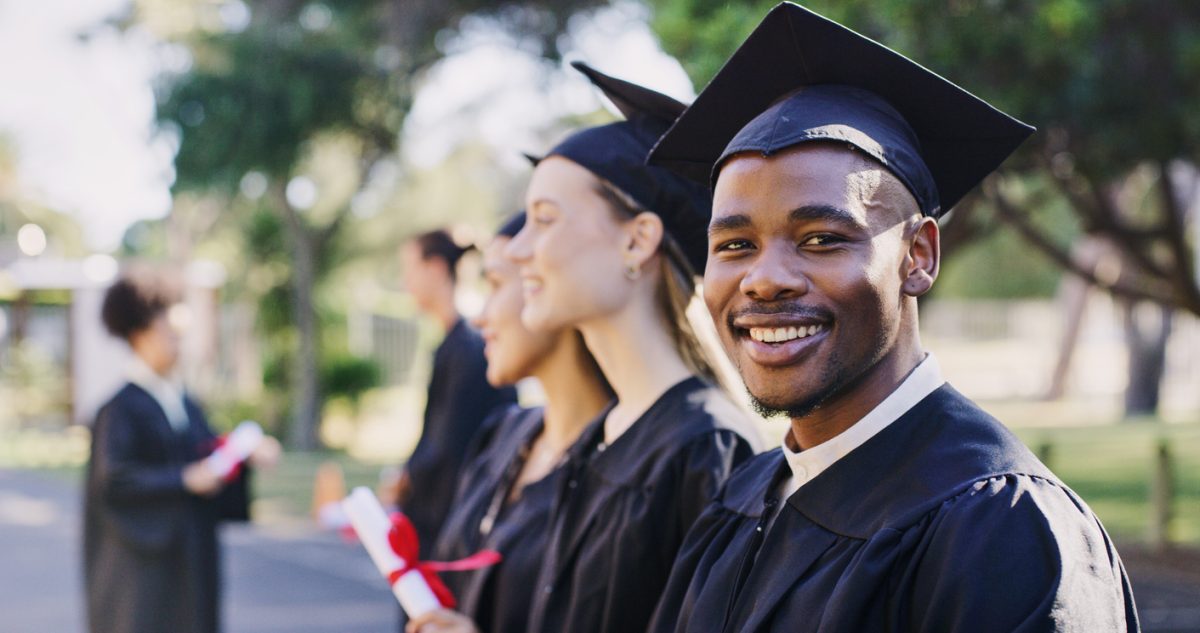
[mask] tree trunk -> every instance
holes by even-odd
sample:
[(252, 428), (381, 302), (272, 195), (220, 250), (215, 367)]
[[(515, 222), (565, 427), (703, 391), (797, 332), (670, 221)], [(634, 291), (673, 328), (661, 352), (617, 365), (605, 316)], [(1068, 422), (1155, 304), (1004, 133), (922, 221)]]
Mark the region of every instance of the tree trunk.
[(1167, 342), (1170, 334), (1173, 316), (1172, 308), (1149, 302), (1123, 302), (1122, 307), (1129, 360), (1128, 369), (1128, 383), (1125, 395), (1125, 415), (1127, 419), (1137, 417), (1157, 414), (1162, 379), (1165, 371)]
[[(1091, 284), (1075, 275), (1067, 274), (1062, 277), (1059, 288), (1059, 301), (1066, 309), (1066, 318), (1054, 370), (1045, 396), (1045, 400), (1057, 400), (1062, 398), (1065, 394), (1071, 366), (1081, 330), (1090, 294)], [(1071, 255), (1081, 266), (1094, 273), (1101, 261), (1112, 249), (1106, 242), (1091, 236), (1084, 236), (1072, 246)]]
[(1066, 311), (1065, 323), (1052, 376), (1044, 398), (1051, 401), (1058, 400), (1065, 396), (1067, 382), (1070, 375), (1070, 369), (1080, 334), (1088, 300), (1090, 287), (1086, 282), (1072, 275), (1064, 275), (1060, 283), (1059, 298)]
[(31, 317), (31, 291), (22, 289), (12, 305), (11, 313), (11, 321), (9, 325), (9, 341), (10, 347), (17, 347), (23, 342), (28, 333), (28, 328)]
[(292, 279), (291, 309), (297, 337), (296, 356), (291, 377), (291, 422), (288, 435), (288, 446), (294, 450), (315, 450), (321, 446), (318, 433), (321, 397), (318, 376), (317, 320), (313, 297), (315, 278), (315, 240), (299, 214), (286, 200), (285, 182), (276, 183), (275, 198), (284, 215), (289, 238), (292, 263)]

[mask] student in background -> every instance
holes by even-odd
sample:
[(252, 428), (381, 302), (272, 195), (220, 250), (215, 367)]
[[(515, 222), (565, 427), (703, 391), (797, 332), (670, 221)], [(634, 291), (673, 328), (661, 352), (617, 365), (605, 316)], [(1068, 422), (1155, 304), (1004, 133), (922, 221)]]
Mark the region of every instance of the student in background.
[(515, 390), (510, 387), (496, 388), (487, 383), (483, 340), (458, 312), (454, 301), (458, 262), (467, 249), (457, 245), (445, 230), (436, 230), (416, 236), (401, 247), (404, 284), (415, 300), (420, 311), (437, 322), (446, 335), (434, 354), (421, 438), (404, 468), (394, 500), (412, 522), (418, 533), (422, 559), (429, 557), (453, 498), (461, 465), (470, 443), (484, 420), (495, 408), (516, 402)]
[[(89, 630), (93, 633), (215, 633), (220, 627), (219, 520), (248, 520), (248, 469), (226, 482), (202, 461), (216, 447), (217, 439), (196, 402), (187, 396), (174, 375), (179, 353), (180, 334), (169, 316), (176, 296), (162, 279), (144, 275), (123, 277), (106, 292), (101, 315), (109, 332), (127, 342), (134, 354), (127, 372), (128, 383), (98, 411), (92, 434), (91, 456), (86, 471), (84, 525), (84, 570)], [(279, 443), (267, 436), (249, 461), (258, 466), (274, 464), (280, 453)]]

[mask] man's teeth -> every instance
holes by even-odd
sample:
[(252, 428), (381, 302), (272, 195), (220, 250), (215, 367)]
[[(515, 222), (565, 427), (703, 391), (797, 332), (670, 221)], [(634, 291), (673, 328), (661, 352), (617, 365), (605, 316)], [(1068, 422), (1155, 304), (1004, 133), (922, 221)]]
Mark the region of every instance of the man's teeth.
[(785, 342), (810, 336), (818, 332), (822, 329), (822, 325), (811, 325), (809, 326), (770, 328), (749, 328), (749, 334), (755, 341), (772, 343)]

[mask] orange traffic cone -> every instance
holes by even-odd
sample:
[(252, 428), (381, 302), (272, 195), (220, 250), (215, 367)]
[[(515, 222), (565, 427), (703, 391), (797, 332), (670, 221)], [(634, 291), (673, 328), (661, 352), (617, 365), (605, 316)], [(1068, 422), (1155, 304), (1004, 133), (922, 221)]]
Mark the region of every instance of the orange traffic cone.
[(340, 530), (348, 525), (348, 521), (341, 507), (341, 502), (346, 496), (347, 492), (342, 468), (336, 462), (325, 461), (317, 469), (314, 480), (312, 511), (313, 517), (322, 528), (330, 530)]

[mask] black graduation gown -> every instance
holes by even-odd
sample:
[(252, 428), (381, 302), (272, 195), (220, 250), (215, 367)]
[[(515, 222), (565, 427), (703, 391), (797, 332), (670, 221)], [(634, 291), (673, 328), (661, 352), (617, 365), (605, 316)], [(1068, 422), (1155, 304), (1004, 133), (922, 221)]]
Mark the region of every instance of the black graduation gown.
[(470, 617), (482, 631), (489, 633), (522, 633), (526, 630), (534, 589), (533, 581), (541, 563), (551, 510), (564, 469), (560, 466), (538, 481), (526, 484), (519, 497), (511, 502), (506, 501), (524, 463), (529, 447), (543, 429), (542, 409), (523, 409), (513, 406), (497, 414), (495, 423), (487, 423), (489, 440), (464, 467), (458, 493), (443, 528), (435, 555), (436, 560), (457, 560), (487, 548), (500, 552), (504, 559), (496, 565), (468, 572), (444, 572), (442, 577), (458, 600), (458, 611)]
[(175, 432), (157, 401), (142, 388), (129, 383), (99, 410), (92, 433), (91, 455), (86, 471), (84, 525), (84, 567), (89, 630), (96, 633), (212, 633), (220, 629), (218, 520), (248, 520), (248, 478), (245, 472), (213, 498), (203, 498), (188, 493), (182, 483), (182, 467), (209, 454), (217, 441), (198, 405), (186, 397), (184, 402), (189, 421), (185, 431)]
[(1130, 585), (1114, 546), (1092, 511), (1000, 424), (946, 384), (886, 428), (804, 485), (784, 503), (764, 540), (757, 530), (763, 525), (764, 506), (790, 471), (780, 449), (757, 456), (731, 477), (721, 495), (706, 510), (687, 537), (650, 630), (655, 632), (782, 631), (792, 632), (927, 631), (1121, 631), (1138, 629)]
[(435, 352), (421, 437), (405, 467), (410, 480), (410, 493), (401, 506), (419, 534), (421, 558), (428, 558), (454, 496), (461, 465), (472, 439), (490, 413), (499, 406), (516, 402), (516, 391), (510, 387), (497, 389), (487, 382), (483, 339), (461, 318), (451, 329)]
[(741, 426), (745, 415), (721, 392), (693, 376), (668, 389), (612, 446), (603, 445), (603, 417), (587, 429), (573, 449), (556, 505), (530, 617), (531, 633), (624, 633), (642, 631), (649, 620), (685, 534), (736, 465), (753, 454), (748, 442), (733, 429)]

